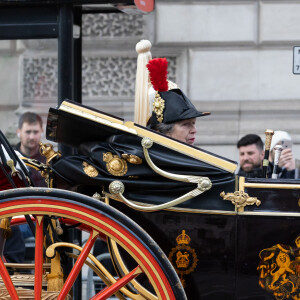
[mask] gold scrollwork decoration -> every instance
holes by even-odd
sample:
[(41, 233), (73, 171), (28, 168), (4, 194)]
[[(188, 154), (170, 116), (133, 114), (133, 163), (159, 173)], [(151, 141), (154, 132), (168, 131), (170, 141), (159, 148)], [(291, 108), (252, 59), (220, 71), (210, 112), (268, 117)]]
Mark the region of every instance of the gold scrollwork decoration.
[(257, 269), (259, 273), (259, 285), (274, 296), (276, 300), (292, 299), (296, 300), (299, 299), (300, 291), (300, 237), (299, 235), (295, 241), (296, 247), (294, 247), (287, 245), (278, 244), (260, 251), (259, 256), (260, 260)]
[(99, 173), (98, 173), (97, 169), (93, 166), (84, 161), (82, 162), (83, 170), (88, 176), (93, 178), (94, 177), (98, 176)]
[(248, 205), (254, 205), (259, 206), (261, 203), (261, 201), (256, 198), (258, 197), (251, 197), (246, 193), (243, 191), (237, 191), (233, 193), (227, 193), (226, 195), (224, 191), (220, 193), (220, 196), (225, 200), (231, 201), (237, 208), (244, 207)]
[(114, 176), (122, 176), (126, 174), (128, 170), (128, 168), (127, 163), (125, 159), (121, 158), (117, 155), (114, 155), (110, 152), (106, 152), (108, 153), (103, 153), (103, 161), (106, 162), (106, 167), (109, 173), (113, 175)]
[(173, 265), (176, 271), (180, 276), (180, 279), (184, 288), (186, 285), (185, 280), (182, 276), (187, 275), (194, 271), (197, 265), (198, 260), (197, 255), (195, 249), (191, 248), (189, 245), (191, 241), (191, 238), (187, 235), (185, 230), (182, 230), (182, 233), (176, 238), (177, 246), (171, 249), (171, 251), (169, 254), (169, 259)]

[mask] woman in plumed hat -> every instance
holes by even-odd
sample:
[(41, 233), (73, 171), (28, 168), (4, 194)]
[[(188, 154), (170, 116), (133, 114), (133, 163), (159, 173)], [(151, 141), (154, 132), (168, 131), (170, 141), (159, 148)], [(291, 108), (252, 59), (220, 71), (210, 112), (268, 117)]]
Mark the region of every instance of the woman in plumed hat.
[(150, 128), (160, 132), (166, 135), (183, 142), (192, 145), (194, 144), (197, 131), (196, 128), (196, 118), (210, 114), (211, 113), (198, 111), (188, 98), (178, 87), (168, 83), (167, 76), (167, 69), (168, 63), (166, 58), (156, 58), (149, 61), (147, 65), (151, 82), (155, 93), (153, 104), (152, 114), (150, 120)]
[[(182, 142), (192, 145), (194, 144), (197, 131), (196, 126), (196, 118), (210, 114), (211, 113), (198, 111), (185, 94), (180, 90), (176, 84), (167, 79), (167, 71), (168, 63), (166, 58), (159, 58), (151, 59), (150, 49), (151, 45), (150, 41), (142, 40), (137, 45), (136, 49), (139, 54), (144, 55), (145, 62), (139, 62), (142, 64), (146, 64), (148, 72), (143, 71), (138, 74), (137, 72), (137, 79), (136, 86), (141, 89), (141, 85), (138, 81), (142, 76), (148, 84), (148, 75), (152, 86), (146, 90), (148, 94), (140, 95), (141, 101), (142, 101), (149, 97), (149, 102), (152, 103), (150, 109), (144, 105), (136, 106), (134, 111), (140, 110), (140, 113), (135, 115), (135, 122), (144, 125), (143, 121), (139, 120), (137, 116), (141, 116), (147, 109), (148, 111), (147, 126), (154, 130), (171, 137)], [(137, 98), (137, 91), (136, 93), (136, 100)]]

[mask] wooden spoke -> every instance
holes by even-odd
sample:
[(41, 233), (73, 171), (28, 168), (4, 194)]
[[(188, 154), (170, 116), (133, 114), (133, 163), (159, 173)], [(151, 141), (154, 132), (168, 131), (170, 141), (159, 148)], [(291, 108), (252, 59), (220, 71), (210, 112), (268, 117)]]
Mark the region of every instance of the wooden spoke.
[(125, 276), (120, 279), (114, 284), (109, 287), (107, 287), (92, 298), (91, 300), (102, 300), (106, 299), (111, 296), (115, 293), (121, 288), (123, 287), (133, 279), (139, 275), (139, 274), (143, 273), (139, 266)]

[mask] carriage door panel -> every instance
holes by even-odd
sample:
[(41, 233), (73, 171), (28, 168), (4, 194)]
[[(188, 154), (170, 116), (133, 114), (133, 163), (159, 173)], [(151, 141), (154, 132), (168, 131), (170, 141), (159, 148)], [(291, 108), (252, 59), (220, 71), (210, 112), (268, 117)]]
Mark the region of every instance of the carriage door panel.
[(298, 204), (299, 198), (300, 185), (298, 181), (282, 182), (261, 179), (249, 180), (242, 186), (242, 190), (246, 192), (251, 197), (255, 197), (260, 200), (260, 205), (254, 205), (246, 206), (243, 211), (238, 211), (237, 223), (237, 299), (249, 300), (268, 299), (299, 299), (300, 293), (300, 211)]
[(294, 299), (288, 297), (294, 289), (299, 292), (299, 278), (300, 259), (295, 241), (300, 234), (300, 218), (285, 216), (238, 215), (237, 252), (237, 299), (249, 300), (268, 299)]
[(211, 211), (210, 215), (200, 211), (196, 212), (190, 209), (190, 213), (180, 209), (171, 211), (160, 211), (153, 213), (137, 212), (129, 208), (125, 205), (121, 203), (112, 201), (111, 204), (131, 218), (153, 237), (156, 242), (162, 249), (169, 259), (174, 267), (185, 289), (188, 299), (214, 300), (217, 299), (230, 300), (234, 299), (235, 283), (235, 239), (236, 217), (235, 213), (223, 212), (223, 214)]

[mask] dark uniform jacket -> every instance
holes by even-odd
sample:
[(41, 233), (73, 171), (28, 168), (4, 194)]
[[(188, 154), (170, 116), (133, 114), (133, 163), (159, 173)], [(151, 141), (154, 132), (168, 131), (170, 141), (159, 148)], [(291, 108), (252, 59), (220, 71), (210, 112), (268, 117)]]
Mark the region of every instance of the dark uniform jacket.
[[(243, 176), (249, 178), (261, 178), (263, 177), (263, 173), (262, 168), (256, 168), (249, 172), (246, 172), (241, 169), (239, 170), (238, 174), (239, 176)], [(295, 177), (295, 170), (289, 171), (284, 168), (278, 168), (278, 178), (283, 179), (294, 179)], [(272, 176), (273, 168), (273, 164), (270, 162), (269, 161), (268, 174), (267, 172), (268, 178), (271, 178)]]
[[(29, 172), (33, 181), (34, 185), (38, 187), (47, 187), (47, 185), (44, 179), (40, 174), (40, 172), (34, 169), (29, 167)], [(37, 160), (43, 163), (46, 163), (46, 158), (43, 156), (38, 152), (37, 154), (29, 158)], [(20, 147), (21, 146), (20, 143), (18, 143), (15, 148), (18, 151), (25, 157), (27, 157), (26, 155), (21, 152)]]

